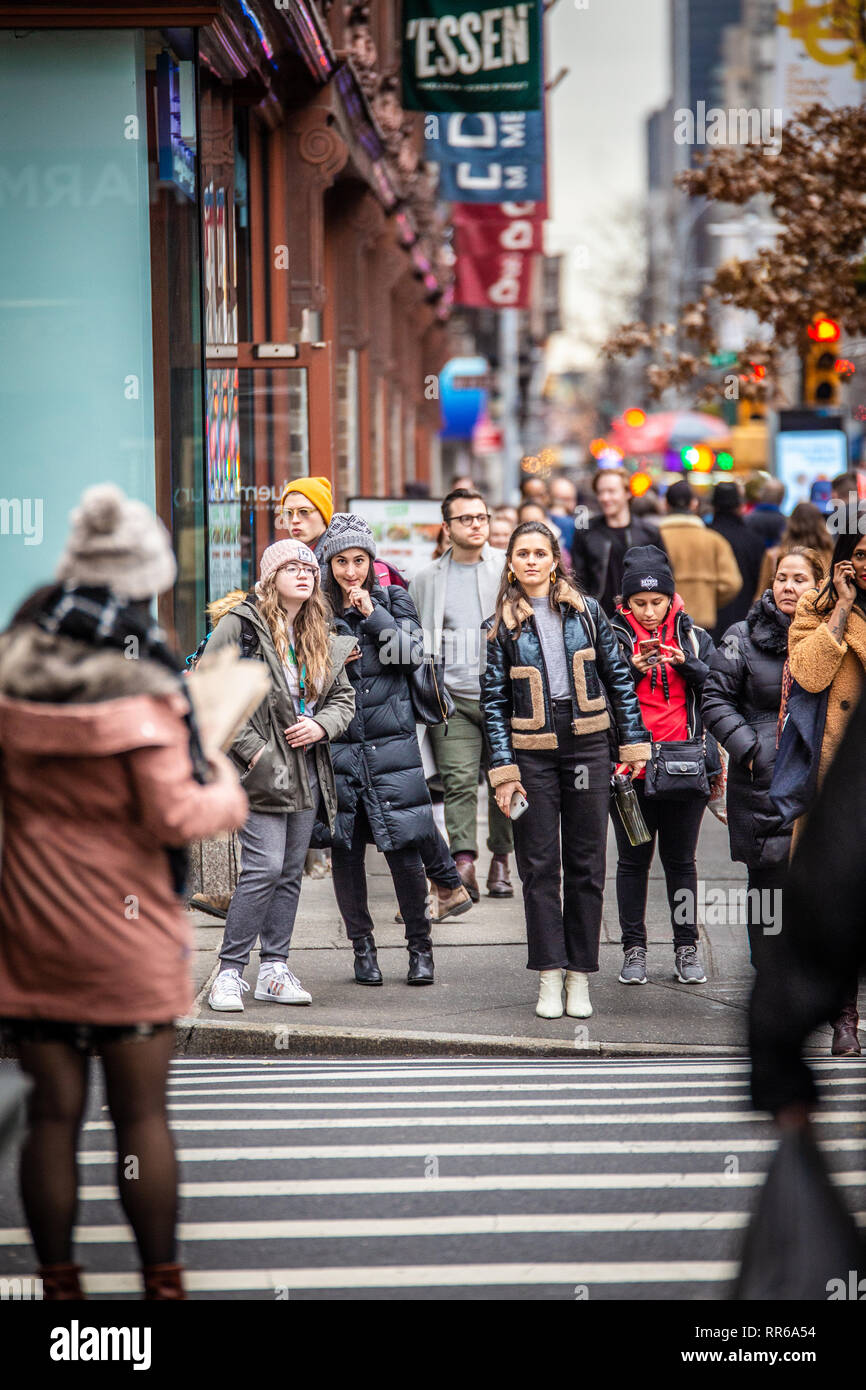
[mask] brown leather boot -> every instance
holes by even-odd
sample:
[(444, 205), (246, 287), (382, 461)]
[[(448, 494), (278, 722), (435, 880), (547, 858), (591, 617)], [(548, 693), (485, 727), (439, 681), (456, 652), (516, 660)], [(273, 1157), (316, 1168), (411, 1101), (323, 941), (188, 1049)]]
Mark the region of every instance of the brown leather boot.
[(492, 857), (487, 880), (487, 891), (489, 896), (496, 898), (502, 898), (513, 897), (514, 891), (510, 878), (509, 865), (509, 856), (505, 854), (496, 854)]
[(38, 1269), (38, 1276), (42, 1281), (43, 1301), (83, 1301), (86, 1296), (82, 1290), (79, 1277), (82, 1266), (70, 1263), (45, 1266)]
[(471, 909), (472, 901), (468, 890), (462, 885), (454, 889), (434, 884), (434, 891), (431, 895), (430, 902), (430, 914), (432, 922), (441, 922), (450, 917), (460, 915)]
[(468, 892), (473, 903), (478, 903), (480, 899), (480, 892), (476, 877), (474, 855), (466, 852), (455, 855), (455, 863), (463, 885)]
[(183, 1267), (178, 1264), (159, 1264), (143, 1267), (145, 1290), (144, 1297), (146, 1301), (185, 1300), (187, 1296), (183, 1287), (182, 1279)]
[(832, 1056), (861, 1056), (861, 1048), (857, 1032), (859, 1020), (855, 1001), (846, 1003), (833, 1025), (833, 1036), (831, 1050)]

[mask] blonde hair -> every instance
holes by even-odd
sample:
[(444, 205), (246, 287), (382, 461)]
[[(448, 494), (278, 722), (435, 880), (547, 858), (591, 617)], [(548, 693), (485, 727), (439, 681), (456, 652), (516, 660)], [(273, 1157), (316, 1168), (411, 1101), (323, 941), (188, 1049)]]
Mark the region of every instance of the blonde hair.
[[(313, 592), (304, 602), (295, 617), (293, 626), (295, 652), (300, 665), (306, 665), (305, 683), (311, 699), (317, 698), (327, 672), (330, 656), (330, 613), (320, 586), (317, 581)], [(279, 660), (285, 664), (288, 657), (289, 633), (285, 612), (280, 603), (275, 586), (276, 574), (280, 571), (276, 571), (258, 585), (258, 610), (269, 629)], [(207, 610), (213, 626), (250, 596), (243, 590), (235, 590), (209, 604)]]

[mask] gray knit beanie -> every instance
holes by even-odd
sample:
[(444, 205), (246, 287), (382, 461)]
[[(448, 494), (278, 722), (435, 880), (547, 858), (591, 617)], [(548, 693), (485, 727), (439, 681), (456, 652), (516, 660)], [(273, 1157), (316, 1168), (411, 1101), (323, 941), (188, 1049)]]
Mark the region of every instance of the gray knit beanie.
[(349, 513), (334, 513), (321, 547), (321, 557), (323, 565), (328, 563), (334, 556), (345, 550), (355, 548), (366, 551), (374, 560), (376, 556), (376, 545), (371, 529), (360, 515)]
[(119, 597), (135, 601), (150, 598), (172, 588), (178, 570), (168, 531), (145, 503), (128, 498), (113, 482), (94, 486), (86, 490), (71, 515), (71, 531), (56, 570), (57, 580), (83, 587), (108, 587)]

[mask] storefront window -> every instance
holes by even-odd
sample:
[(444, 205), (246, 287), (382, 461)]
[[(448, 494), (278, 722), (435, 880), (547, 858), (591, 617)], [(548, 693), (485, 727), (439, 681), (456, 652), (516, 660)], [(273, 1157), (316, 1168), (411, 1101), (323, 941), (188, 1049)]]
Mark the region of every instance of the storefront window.
[(86, 486), (112, 480), (134, 497), (154, 505), (154, 400), (144, 34), (133, 30), (71, 32), (18, 29), (0, 31), (0, 339), (3, 343), (0, 402), (3, 431), (2, 494), (0, 501), (0, 624), (5, 624), (25, 594), (51, 579), (67, 535), (69, 514)]
[(202, 306), (199, 223), (200, 209), (197, 164), (199, 142), (195, 77), (196, 65), (195, 31), (172, 29), (170, 44), (162, 31), (145, 31), (146, 47), (152, 294), (156, 496), (159, 512), (170, 526), (178, 561), (178, 580), (173, 594), (160, 607), (161, 620), (173, 629), (184, 652), (193, 649), (205, 625), (205, 540)]
[(248, 590), (256, 578), (259, 558), (267, 545), (286, 536), (277, 526), (279, 501), (287, 481), (309, 475), (309, 421), (307, 373), (305, 369), (238, 368), (233, 366), (211, 366), (207, 371), (208, 561), (211, 600), (237, 588)]

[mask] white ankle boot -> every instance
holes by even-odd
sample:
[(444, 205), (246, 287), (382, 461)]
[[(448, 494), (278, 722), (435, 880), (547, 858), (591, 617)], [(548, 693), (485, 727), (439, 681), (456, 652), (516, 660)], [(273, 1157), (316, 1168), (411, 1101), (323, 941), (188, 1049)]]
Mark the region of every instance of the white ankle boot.
[(566, 999), (566, 1013), (569, 1017), (586, 1018), (592, 1015), (593, 1011), (589, 994), (589, 975), (582, 972), (567, 971), (565, 977)]
[(561, 1017), (563, 1013), (562, 1000), (562, 969), (554, 969), (539, 972), (539, 993), (535, 1014), (540, 1017), (552, 1019)]

